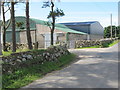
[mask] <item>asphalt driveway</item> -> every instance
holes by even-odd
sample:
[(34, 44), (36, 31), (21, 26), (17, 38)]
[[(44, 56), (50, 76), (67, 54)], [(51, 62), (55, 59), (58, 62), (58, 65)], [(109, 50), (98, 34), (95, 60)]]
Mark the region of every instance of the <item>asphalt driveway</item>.
[(73, 49), (69, 50), (69, 51), (78, 55), (77, 61), (66, 68), (63, 69), (59, 71), (56, 71), (45, 76), (44, 78), (37, 80), (30, 84), (22, 88), (118, 88), (118, 44), (117, 44), (112, 47), (108, 48), (88, 49)]

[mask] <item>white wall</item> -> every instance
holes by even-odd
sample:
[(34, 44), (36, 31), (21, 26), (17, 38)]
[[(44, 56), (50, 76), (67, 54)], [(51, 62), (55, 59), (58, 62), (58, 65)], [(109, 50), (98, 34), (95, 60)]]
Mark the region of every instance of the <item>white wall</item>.
[(90, 29), (90, 34), (97, 35), (99, 35), (103, 36), (104, 34), (104, 29), (99, 22), (98, 22), (91, 24)]
[(89, 26), (87, 25), (74, 25), (76, 26), (72, 25), (70, 26), (66, 26), (72, 29), (79, 30), (77, 31), (88, 33), (89, 31)]

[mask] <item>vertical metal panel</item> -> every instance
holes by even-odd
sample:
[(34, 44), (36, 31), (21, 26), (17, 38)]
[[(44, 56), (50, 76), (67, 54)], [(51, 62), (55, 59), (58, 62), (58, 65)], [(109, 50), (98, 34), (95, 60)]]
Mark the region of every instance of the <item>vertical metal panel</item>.
[[(46, 33), (45, 35), (44, 33), (45, 39), (45, 48), (49, 47), (51, 44), (51, 34), (50, 33)], [(56, 33), (52, 34), (54, 35), (54, 42), (53, 43), (55, 44), (57, 40), (57, 34)]]
[[(7, 31), (6, 34), (6, 42), (7, 42), (11, 43), (12, 41), (12, 32), (11, 31)], [(16, 31), (16, 42), (19, 43), (20, 43), (20, 32), (18, 31)]]
[(65, 25), (71, 29), (76, 30), (82, 32), (90, 34), (89, 33), (89, 25), (67, 25), (69, 26)]
[(103, 35), (104, 30), (102, 26), (101, 26), (99, 22), (98, 22), (91, 24), (90, 28), (91, 34), (102, 35)]

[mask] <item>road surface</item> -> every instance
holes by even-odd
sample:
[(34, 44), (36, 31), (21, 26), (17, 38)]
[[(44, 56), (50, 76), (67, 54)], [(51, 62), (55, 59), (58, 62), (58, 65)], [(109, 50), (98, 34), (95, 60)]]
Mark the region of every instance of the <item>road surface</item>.
[(105, 48), (89, 49), (73, 49), (69, 50), (69, 51), (78, 55), (77, 61), (72, 64), (69, 66), (59, 71), (56, 71), (45, 76), (44, 78), (37, 80), (30, 84), (22, 88), (118, 88), (118, 44), (115, 45), (109, 48)]

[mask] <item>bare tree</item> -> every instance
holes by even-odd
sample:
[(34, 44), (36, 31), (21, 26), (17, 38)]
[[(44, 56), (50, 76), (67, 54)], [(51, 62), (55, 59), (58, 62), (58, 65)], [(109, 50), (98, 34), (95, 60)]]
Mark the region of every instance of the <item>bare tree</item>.
[(15, 24), (15, 12), (14, 8), (15, 2), (12, 0), (11, 1), (11, 19), (12, 23), (11, 21), (12, 27), (12, 52), (16, 52), (16, 37)]
[[(3, 22), (2, 22), (2, 26), (4, 27), (2, 29), (3, 29), (3, 51), (7, 51), (7, 47), (6, 47), (6, 31), (9, 26), (11, 22), (11, 17), (7, 25), (6, 25), (5, 14), (7, 11), (10, 10), (10, 8), (8, 4), (8, 10), (5, 11), (4, 7), (5, 8), (5, 2), (2, 2), (2, 16), (3, 16)], [(11, 12), (11, 11), (10, 11)]]
[[(2, 54), (2, 50), (1, 39), (1, 24), (0, 26), (0, 56)], [(1, 0), (0, 2), (0, 14), (1, 12)], [(0, 15), (0, 19), (1, 21), (1, 17)]]
[(30, 29), (29, 16), (29, 0), (26, 0), (26, 31), (27, 37), (28, 47), (29, 49), (33, 49), (31, 37)]
[(52, 19), (51, 24), (53, 26), (50, 27), (51, 33), (51, 45), (55, 44), (54, 43), (54, 35), (55, 25), (56, 21), (55, 23), (57, 17), (61, 17), (65, 15), (63, 11), (64, 10), (58, 9), (58, 8), (54, 10), (54, 5), (55, 7), (53, 0), (49, 1), (51, 2), (47, 1), (49, 2), (44, 2), (42, 9), (43, 8), (50, 7), (51, 5), (51, 10), (47, 18), (49, 19), (50, 17)]
[[(6, 31), (10, 25), (11, 23), (12, 27), (12, 51), (15, 52), (16, 52), (16, 37), (15, 24), (15, 12), (14, 8), (15, 4), (19, 3), (17, 2), (23, 3), (24, 0), (13, 0), (9, 1), (11, 0), (6, 0), (6, 2), (4, 1), (2, 1), (2, 10), (3, 20), (2, 24), (3, 28), (2, 27), (3, 31), (3, 50), (6, 51), (7, 51), (6, 42)], [(10, 19), (10, 21), (9, 19), (7, 23), (6, 24), (5, 15), (9, 10), (10, 12), (10, 16), (11, 14)], [(8, 8), (9, 9), (5, 11), (4, 7), (5, 8), (6, 5)], [(10, 6), (11, 4), (11, 8)]]

